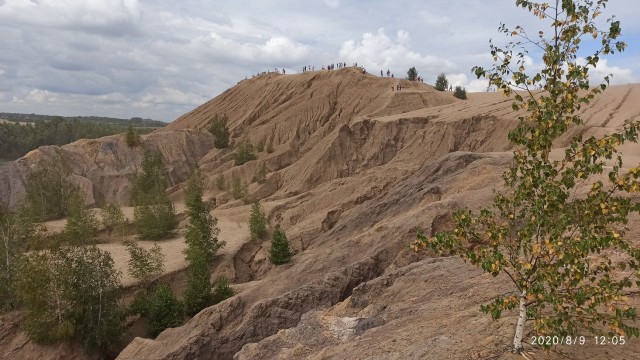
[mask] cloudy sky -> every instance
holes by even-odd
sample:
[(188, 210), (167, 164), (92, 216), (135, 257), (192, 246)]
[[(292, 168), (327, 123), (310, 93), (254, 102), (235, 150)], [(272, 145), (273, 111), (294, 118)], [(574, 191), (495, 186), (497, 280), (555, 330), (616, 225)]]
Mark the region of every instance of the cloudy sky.
[[(438, 73), (445, 72), (452, 83), (463, 85), (472, 91), (483, 91), (486, 84), (475, 79), (470, 72), (472, 65), (491, 65), (488, 49), (489, 38), (499, 42), (506, 39), (496, 31), (501, 21), (511, 25), (522, 25), (536, 33), (542, 25), (525, 11), (515, 7), (515, 0), (229, 0), (225, 1), (181, 0), (0, 0), (0, 111), (65, 115), (100, 115), (127, 118), (137, 116), (170, 121), (217, 95), (246, 77), (273, 68), (286, 69), (288, 73), (300, 72), (303, 65), (313, 65), (318, 69), (321, 65), (341, 61), (363, 65), (373, 74), (389, 69), (398, 77), (404, 77), (409, 66), (415, 66), (426, 82), (433, 83)], [(611, 0), (605, 15), (616, 14), (621, 23), (628, 50), (601, 63), (599, 73), (614, 73), (614, 83), (640, 82), (640, 13), (634, 0)]]

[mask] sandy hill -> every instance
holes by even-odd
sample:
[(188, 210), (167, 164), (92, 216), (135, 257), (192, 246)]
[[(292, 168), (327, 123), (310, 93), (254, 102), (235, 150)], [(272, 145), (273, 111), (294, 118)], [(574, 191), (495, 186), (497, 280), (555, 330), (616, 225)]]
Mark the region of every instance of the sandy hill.
[[(503, 357), (512, 334), (513, 316), (496, 322), (477, 310), (495, 294), (512, 290), (507, 280), (484, 274), (456, 258), (426, 258), (411, 253), (406, 246), (414, 240), (417, 227), (432, 233), (447, 226), (449, 212), (464, 205), (476, 208), (488, 204), (494, 189), (500, 189), (500, 176), (512, 158), (506, 134), (516, 123), (517, 115), (511, 109), (511, 100), (495, 93), (471, 94), (466, 102), (454, 98), (451, 93), (435, 91), (431, 86), (397, 79), (380, 78), (349, 68), (336, 71), (320, 71), (294, 75), (268, 74), (244, 81), (144, 139), (146, 144), (161, 151), (171, 172), (174, 198), (179, 199), (189, 166), (198, 163), (209, 177), (209, 195), (216, 203), (214, 214), (228, 221), (247, 221), (248, 206), (214, 187), (214, 179), (221, 174), (227, 179), (236, 174), (249, 184), (248, 199), (260, 199), (272, 224), (281, 223), (296, 253), (291, 263), (277, 268), (265, 261), (270, 242), (258, 244), (247, 241), (226, 255), (213, 277), (225, 273), (233, 279), (237, 296), (201, 312), (181, 327), (167, 330), (154, 340), (136, 338), (120, 355), (118, 359), (425, 359), (479, 359)], [(20, 194), (26, 169), (58, 152), (73, 162), (76, 179), (93, 198), (126, 201), (126, 191), (141, 159), (140, 150), (127, 148), (119, 136), (83, 141), (58, 148), (44, 147), (0, 169), (0, 199), (15, 204)], [(582, 112), (588, 124), (572, 131), (599, 135), (620, 127), (626, 119), (639, 117), (640, 85), (614, 86)], [(260, 152), (257, 160), (235, 167), (231, 150), (214, 149), (211, 136), (201, 131), (215, 113), (228, 114), (234, 142), (243, 137), (274, 149), (273, 153)], [(592, 345), (562, 349), (568, 358), (605, 359), (610, 349)], [(30, 345), (18, 350), (44, 358), (61, 354)], [(251, 182), (255, 171), (263, 162), (269, 170), (265, 184)], [(640, 346), (635, 342), (614, 351), (631, 359)], [(635, 145), (624, 148), (626, 160), (637, 163), (640, 147)], [(0, 349), (10, 351), (20, 341), (0, 341)], [(394, 89), (398, 83), (405, 87), (401, 92)]]

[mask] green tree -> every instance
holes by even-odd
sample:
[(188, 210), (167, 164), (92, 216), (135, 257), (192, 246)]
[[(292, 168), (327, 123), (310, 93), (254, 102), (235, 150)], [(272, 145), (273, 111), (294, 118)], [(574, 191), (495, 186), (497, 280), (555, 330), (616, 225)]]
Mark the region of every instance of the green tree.
[(217, 236), (219, 232), (217, 225), (217, 219), (212, 217), (210, 213), (210, 207), (203, 201), (204, 185), (204, 179), (199, 169), (195, 167), (188, 181), (185, 191), (185, 201), (189, 222), (185, 235), (185, 242), (187, 246), (184, 251), (185, 256), (189, 266), (187, 273), (187, 288), (184, 295), (186, 310), (188, 314), (193, 315), (211, 304), (212, 299), (211, 286), (211, 266), (218, 250), (224, 246), (224, 242), (218, 240)]
[(221, 302), (228, 298), (232, 297), (234, 295), (234, 291), (229, 285), (229, 283), (226, 277), (222, 276), (216, 281), (216, 285), (213, 291), (212, 304), (216, 304)]
[(226, 191), (227, 189), (227, 181), (223, 173), (219, 173), (217, 177), (215, 182), (216, 184), (216, 188), (221, 191)]
[(107, 203), (102, 209), (102, 224), (105, 229), (111, 234), (117, 233), (124, 238), (126, 231), (126, 226), (128, 222), (121, 209), (117, 204)]
[(246, 139), (242, 139), (236, 147), (235, 160), (235, 165), (239, 166), (244, 164), (249, 161), (258, 159), (255, 153), (254, 148), (250, 141)]
[(140, 145), (141, 143), (141, 139), (133, 127), (134, 126), (130, 124), (127, 128), (127, 131), (125, 135), (125, 140), (126, 144), (130, 147), (135, 147)]
[(443, 91), (447, 90), (449, 83), (448, 85), (448, 81), (444, 73), (442, 73), (438, 75), (435, 83), (434, 88), (439, 91)]
[(266, 141), (263, 137), (263, 139), (259, 141), (258, 142), (256, 145), (256, 151), (259, 152), (263, 152), (265, 149), (265, 145)]
[(250, 217), (249, 220), (249, 227), (251, 239), (255, 241), (263, 238), (267, 233), (267, 222), (266, 215), (260, 204), (257, 201), (252, 204)]
[(453, 93), (454, 97), (464, 100), (468, 99), (467, 98), (466, 89), (460, 86), (456, 86)]
[(411, 81), (416, 81), (418, 77), (418, 73), (415, 67), (412, 67), (408, 70), (407, 75), (407, 79)]
[(28, 212), (25, 208), (21, 208), (16, 211), (10, 211), (0, 203), (0, 312), (14, 309), (18, 305), (14, 287), (17, 275), (17, 271), (18, 265), (28, 244), (38, 232), (37, 227), (30, 217)]
[(164, 272), (164, 263), (165, 257), (160, 248), (156, 243), (151, 249), (146, 250), (139, 245), (136, 241), (128, 240), (124, 242), (124, 243), (129, 254), (128, 267), (129, 273), (141, 284), (143, 289), (148, 289), (149, 285), (153, 279), (160, 275)]
[(26, 199), (27, 205), (33, 213), (33, 216), (40, 221), (61, 218), (68, 214), (67, 209), (68, 200), (72, 193), (80, 191), (77, 185), (73, 184), (70, 179), (71, 172), (67, 164), (58, 153), (56, 157), (52, 162), (43, 163), (40, 168), (34, 169), (28, 172), (25, 185)]
[[(473, 68), (476, 74), (487, 79), (506, 95), (514, 97), (513, 111), (523, 111), (517, 127), (508, 135), (515, 148), (513, 163), (503, 176), (507, 191), (495, 197), (492, 209), (482, 209), (478, 215), (464, 209), (454, 214), (454, 230), (437, 234), (432, 240), (420, 233), (413, 248), (430, 248), (441, 254), (455, 254), (495, 276), (503, 272), (513, 281), (514, 293), (499, 295), (481, 309), (496, 319), (505, 311), (517, 309), (517, 319), (513, 341), (513, 352), (520, 352), (526, 321), (533, 321), (533, 329), (537, 335), (569, 336), (586, 333), (631, 336), (638, 336), (640, 332), (634, 324), (636, 309), (625, 301), (624, 290), (639, 284), (640, 250), (625, 237), (628, 214), (640, 212), (640, 205), (627, 194), (640, 191), (640, 167), (622, 169), (622, 159), (617, 149), (623, 142), (637, 142), (640, 123), (627, 121), (619, 133), (583, 139), (580, 132), (572, 137), (562, 159), (555, 160), (550, 155), (554, 141), (573, 128), (584, 124), (580, 109), (608, 87), (609, 77), (594, 88), (588, 79), (589, 70), (595, 69), (601, 57), (625, 49), (625, 44), (617, 39), (621, 33), (619, 22), (612, 18), (607, 21), (608, 31), (597, 30), (596, 21), (607, 1), (554, 1), (553, 5), (517, 0), (516, 5), (551, 23), (550, 36), (540, 31), (533, 39), (519, 26), (512, 30), (503, 25), (500, 31), (517, 39), (504, 49), (491, 44), (491, 52), (496, 62), (493, 69)], [(526, 72), (527, 43), (543, 51), (543, 70), (532, 74)], [(580, 40), (588, 37), (598, 38), (599, 47), (582, 62), (577, 59)], [(588, 193), (580, 195), (576, 190), (579, 185), (588, 185)], [(601, 175), (606, 169), (609, 181), (603, 182)], [(615, 159), (610, 165), (607, 159)]]
[(98, 226), (98, 222), (94, 214), (85, 208), (84, 197), (80, 191), (75, 191), (70, 194), (67, 203), (67, 221), (63, 231), (64, 237), (68, 244), (73, 245), (84, 245), (93, 243), (94, 239), (97, 234)]
[(284, 230), (281, 229), (280, 224), (277, 224), (273, 233), (272, 237), (272, 241), (269, 258), (270, 262), (276, 265), (284, 264), (290, 262), (292, 255), (291, 249)]
[(50, 343), (77, 338), (87, 349), (100, 350), (107, 349), (118, 342), (123, 332), (123, 315), (119, 303), (120, 289), (119, 273), (115, 268), (110, 254), (93, 246), (62, 248), (31, 253), (23, 258), (20, 264), (16, 284), (16, 291), (27, 312), (23, 327), (29, 337), (39, 343)]
[(154, 338), (167, 328), (176, 327), (182, 324), (184, 317), (184, 306), (176, 297), (170, 288), (167, 285), (161, 284), (155, 287), (148, 297), (148, 303), (143, 315), (147, 318), (148, 330), (149, 334)]
[(161, 239), (171, 234), (178, 224), (176, 217), (175, 208), (173, 204), (168, 198), (165, 191), (168, 181), (168, 176), (162, 159), (162, 155), (157, 151), (145, 150), (142, 163), (142, 173), (135, 177), (132, 192), (132, 201), (135, 206), (134, 213), (134, 217), (138, 226), (139, 236), (142, 239)]
[(214, 144), (216, 148), (227, 148), (229, 144), (230, 135), (228, 125), (228, 117), (223, 114), (216, 114), (209, 122), (208, 126), (208, 130), (214, 137)]
[(265, 163), (263, 161), (258, 167), (254, 175), (253, 180), (254, 181), (260, 184), (262, 184), (266, 183), (266, 176), (268, 172), (268, 170)]
[(232, 191), (232, 195), (234, 199), (241, 199), (245, 197), (247, 192), (247, 188), (246, 184), (242, 182), (242, 180), (239, 175), (233, 174), (232, 177), (231, 183)]

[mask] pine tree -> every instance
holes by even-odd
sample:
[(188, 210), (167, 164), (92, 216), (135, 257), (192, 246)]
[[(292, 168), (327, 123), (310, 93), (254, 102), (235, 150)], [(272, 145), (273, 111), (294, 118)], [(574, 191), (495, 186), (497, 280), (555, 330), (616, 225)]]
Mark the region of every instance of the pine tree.
[(412, 67), (408, 70), (407, 75), (407, 79), (411, 81), (416, 81), (418, 77), (418, 73), (415, 67)]
[(270, 262), (276, 265), (279, 265), (287, 263), (291, 260), (292, 254), (285, 232), (281, 229), (280, 224), (276, 225), (276, 226), (272, 236), (272, 242), (270, 250), (270, 254), (269, 258)]
[(447, 90), (448, 86), (448, 81), (444, 73), (442, 73), (438, 75), (438, 76), (435, 83), (434, 88), (439, 91), (443, 91)]
[[(500, 32), (518, 39), (503, 49), (491, 44), (491, 52), (496, 62), (493, 69), (474, 68), (476, 75), (487, 79), (507, 96), (514, 96), (513, 109), (521, 112), (518, 126), (508, 134), (515, 149), (513, 162), (503, 176), (507, 191), (494, 197), (493, 207), (474, 214), (469, 210), (457, 211), (454, 216), (454, 230), (436, 234), (432, 240), (420, 233), (413, 249), (428, 248), (440, 254), (457, 255), (495, 276), (503, 272), (512, 281), (514, 288), (511, 294), (496, 294), (495, 300), (480, 308), (497, 320), (505, 311), (518, 310), (512, 348), (514, 352), (522, 352), (526, 322), (532, 320), (535, 334), (561, 337), (587, 334), (636, 337), (640, 335), (636, 320), (636, 310), (624, 297), (625, 290), (640, 285), (640, 248), (626, 237), (628, 215), (640, 213), (640, 204), (628, 195), (640, 191), (640, 167), (623, 168), (619, 146), (626, 142), (637, 142), (640, 129), (640, 121), (628, 121), (616, 132), (584, 140), (579, 130), (569, 139), (563, 158), (557, 160), (550, 156), (555, 140), (584, 124), (581, 108), (608, 87), (609, 77), (594, 87), (587, 76), (598, 64), (601, 56), (624, 50), (625, 43), (617, 40), (621, 33), (620, 23), (611, 17), (607, 22), (609, 31), (598, 30), (595, 22), (608, 1), (556, 1), (552, 5), (518, 0), (516, 4), (551, 24), (550, 37), (539, 31), (533, 39), (520, 25), (512, 31), (503, 25)], [(529, 44), (543, 50), (541, 72), (531, 73), (526, 71)], [(580, 39), (594, 37), (599, 47), (583, 62), (578, 59)], [(576, 187), (581, 184), (590, 185), (588, 193), (582, 194)], [(601, 181), (605, 168), (608, 173), (608, 181)]]
[(193, 315), (212, 303), (211, 285), (211, 266), (218, 250), (224, 246), (224, 242), (218, 240), (219, 229), (217, 227), (217, 219), (212, 217), (210, 213), (210, 207), (203, 201), (204, 185), (204, 179), (199, 169), (195, 167), (188, 181), (185, 191), (185, 201), (189, 223), (185, 235), (185, 242), (187, 246), (184, 253), (189, 266), (187, 273), (187, 288), (184, 295), (187, 314)]
[(249, 222), (249, 227), (251, 238), (254, 241), (261, 239), (267, 234), (267, 222), (265, 213), (260, 204), (256, 200), (252, 205), (250, 217)]
[(142, 173), (135, 177), (132, 193), (132, 201), (135, 207), (134, 212), (134, 217), (138, 227), (139, 235), (141, 239), (161, 239), (171, 234), (178, 224), (176, 217), (174, 204), (168, 199), (165, 191), (168, 181), (168, 176), (162, 159), (162, 155), (157, 151), (145, 150), (142, 165)]
[(227, 148), (229, 144), (230, 135), (227, 123), (228, 119), (226, 115), (222, 114), (216, 114), (210, 121), (208, 127), (209, 132), (214, 135), (214, 144), (216, 148)]

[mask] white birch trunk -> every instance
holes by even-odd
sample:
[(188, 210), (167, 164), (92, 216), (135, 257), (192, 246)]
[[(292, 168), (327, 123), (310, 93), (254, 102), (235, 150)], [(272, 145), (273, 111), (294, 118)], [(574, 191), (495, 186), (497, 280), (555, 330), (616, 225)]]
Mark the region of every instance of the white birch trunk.
[(527, 318), (526, 311), (526, 292), (523, 291), (520, 297), (519, 306), (519, 315), (515, 330), (513, 342), (513, 347), (512, 351), (515, 353), (521, 353), (523, 349), (522, 340), (524, 333), (524, 326)]

